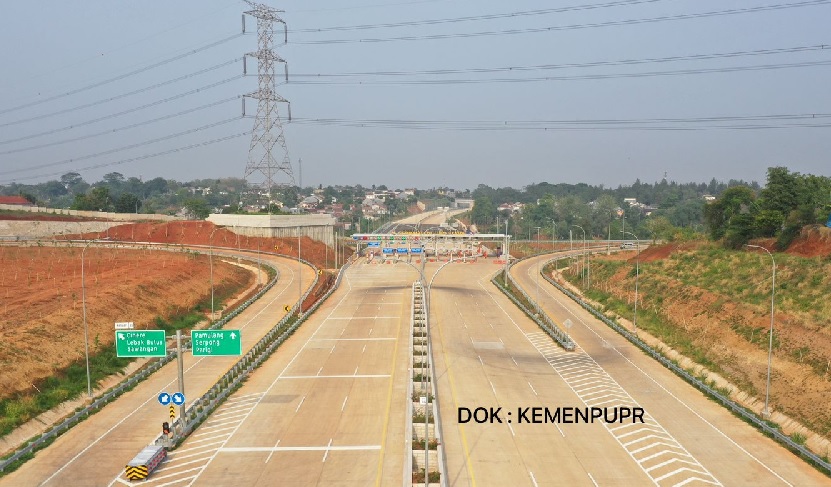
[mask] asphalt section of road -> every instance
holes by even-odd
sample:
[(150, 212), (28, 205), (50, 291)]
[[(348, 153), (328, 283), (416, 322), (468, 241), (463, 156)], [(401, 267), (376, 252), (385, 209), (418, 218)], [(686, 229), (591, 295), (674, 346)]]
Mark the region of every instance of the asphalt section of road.
[[(34, 458), (25, 463), (16, 471), (0, 479), (0, 486), (34, 486), (38, 485), (61, 486), (100, 486), (109, 484), (114, 478), (123, 474), (124, 466), (161, 431), (161, 423), (169, 420), (168, 407), (159, 404), (158, 397), (161, 392), (173, 393), (178, 391), (177, 364), (174, 360), (128, 392), (64, 434), (48, 447), (36, 453)], [(299, 270), (297, 262), (289, 259), (263, 255), (262, 259), (275, 263), (281, 275), (278, 283), (263, 296), (225, 326), (229, 329), (241, 329), (243, 354), (275, 325), (285, 313), (283, 307), (298, 300), (297, 274)], [(204, 393), (237, 361), (238, 357), (194, 357), (189, 353), (184, 353), (184, 367), (185, 393), (188, 401), (192, 401)], [(305, 288), (314, 280), (313, 268), (303, 265), (302, 282)]]

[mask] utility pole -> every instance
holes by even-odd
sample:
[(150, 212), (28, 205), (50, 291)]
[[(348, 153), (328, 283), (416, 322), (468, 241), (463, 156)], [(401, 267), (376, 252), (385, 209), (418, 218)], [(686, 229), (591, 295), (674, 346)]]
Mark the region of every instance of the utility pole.
[[(285, 187), (294, 186), (295, 182), (278, 108), (279, 103), (287, 103), (287, 119), (291, 120), (290, 103), (276, 92), (275, 63), (283, 63), (285, 67), (285, 79), (288, 80), (287, 62), (274, 51), (275, 22), (284, 26), (284, 43), (288, 41), (286, 23), (277, 15), (284, 12), (262, 4), (244, 0), (253, 8), (243, 14), (243, 34), (245, 30), (245, 14), (257, 18), (258, 50), (244, 55), (244, 75), (247, 71), (246, 62), (249, 57), (257, 59), (258, 81), (258, 90), (243, 97), (257, 100), (257, 108), (244, 178), (250, 186), (268, 190), (269, 204), (275, 187)], [(279, 162), (275, 157), (275, 145), (282, 156)], [(245, 102), (243, 98), (243, 115), (245, 115)]]

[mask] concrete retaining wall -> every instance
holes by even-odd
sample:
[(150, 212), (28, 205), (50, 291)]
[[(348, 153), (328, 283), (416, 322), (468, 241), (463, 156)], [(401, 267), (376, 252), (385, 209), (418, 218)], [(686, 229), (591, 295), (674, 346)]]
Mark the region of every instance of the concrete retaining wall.
[(183, 220), (183, 218), (159, 214), (121, 213), (73, 210), (31, 206), (12, 205), (0, 204), (0, 210), (22, 211), (27, 212), (75, 216), (91, 218), (97, 218), (122, 222), (141, 221), (168, 221)]
[(124, 222), (92, 221), (71, 222), (55, 221), (31, 221), (9, 220), (0, 220), (0, 236), (5, 237), (40, 238), (52, 237), (57, 235), (74, 234), (97, 232), (104, 232), (109, 228), (123, 223)]
[(229, 214), (211, 214), (207, 220), (241, 235), (257, 237), (290, 237), (305, 236), (324, 243), (330, 246), (334, 246), (334, 239), (333, 226), (336, 219), (330, 215), (241, 215)]

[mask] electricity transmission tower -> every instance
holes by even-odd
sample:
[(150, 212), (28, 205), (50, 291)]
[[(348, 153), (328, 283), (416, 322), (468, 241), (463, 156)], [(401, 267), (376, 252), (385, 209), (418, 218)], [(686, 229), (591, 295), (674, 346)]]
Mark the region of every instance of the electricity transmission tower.
[(276, 92), (275, 64), (284, 63), (286, 80), (288, 76), (286, 61), (275, 52), (274, 47), (275, 23), (283, 24), (284, 36), (287, 42), (287, 30), (285, 22), (277, 15), (283, 11), (248, 0), (244, 0), (253, 8), (243, 14), (243, 33), (245, 29), (245, 13), (257, 19), (258, 51), (247, 53), (246, 58), (251, 57), (257, 59), (258, 75), (258, 90), (244, 96), (257, 100), (257, 108), (244, 178), (249, 185), (255, 188), (268, 190), (269, 205), (275, 187), (280, 188), (296, 186), (278, 109), (279, 103), (286, 103), (288, 119), (291, 119), (290, 103)]

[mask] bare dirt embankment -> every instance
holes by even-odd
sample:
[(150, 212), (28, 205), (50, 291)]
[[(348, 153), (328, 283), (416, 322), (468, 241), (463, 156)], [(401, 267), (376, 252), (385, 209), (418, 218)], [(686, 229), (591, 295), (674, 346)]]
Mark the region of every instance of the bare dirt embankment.
[[(0, 398), (34, 392), (38, 383), (84, 357), (84, 338), (81, 275), (81, 248), (72, 247), (32, 246), (28, 247), (0, 247), (0, 294), (2, 301), (0, 320)], [(167, 318), (187, 312), (210, 295), (208, 258), (194, 254), (91, 247), (85, 253), (86, 314), (90, 340), (91, 353), (113, 345), (115, 321), (134, 321), (136, 328), (155, 328), (154, 319), (158, 317)], [(214, 281), (216, 290), (247, 289), (255, 279), (251, 272), (216, 259), (214, 263)]]
[[(229, 229), (217, 226), (208, 221), (175, 221), (177, 222), (155, 223), (151, 222), (119, 225), (111, 228), (106, 232), (90, 233), (62, 236), (61, 239), (84, 238), (99, 238), (108, 237), (115, 240), (130, 242), (147, 242), (177, 244), (210, 245), (235, 249), (257, 250), (273, 252), (293, 258), (298, 257), (298, 246), (301, 257), (321, 268), (334, 268), (334, 251), (321, 242), (305, 237), (297, 238), (251, 237), (237, 234)], [(351, 250), (347, 248), (347, 257), (351, 256)]]
[[(667, 325), (653, 331), (662, 341), (681, 350), (688, 348), (701, 361), (747, 393), (736, 395), (759, 411), (766, 390), (768, 344), (770, 321), (770, 263), (767, 254), (749, 278), (743, 273), (741, 255), (709, 253), (712, 243), (681, 243), (653, 246), (641, 252), (639, 318), (652, 315)], [(773, 253), (777, 263), (777, 293), (770, 401), (771, 408), (801, 422), (826, 439), (831, 439), (831, 336), (826, 306), (820, 295), (831, 297), (831, 228), (807, 227), (784, 254)], [(593, 274), (594, 285), (631, 307), (634, 287), (634, 251), (626, 255), (599, 256), (597, 261), (628, 259), (628, 265), (617, 267), (613, 274), (601, 277), (602, 271)], [(773, 249), (773, 242), (769, 239), (753, 243)], [(812, 304), (797, 303), (797, 299), (813, 297)]]

